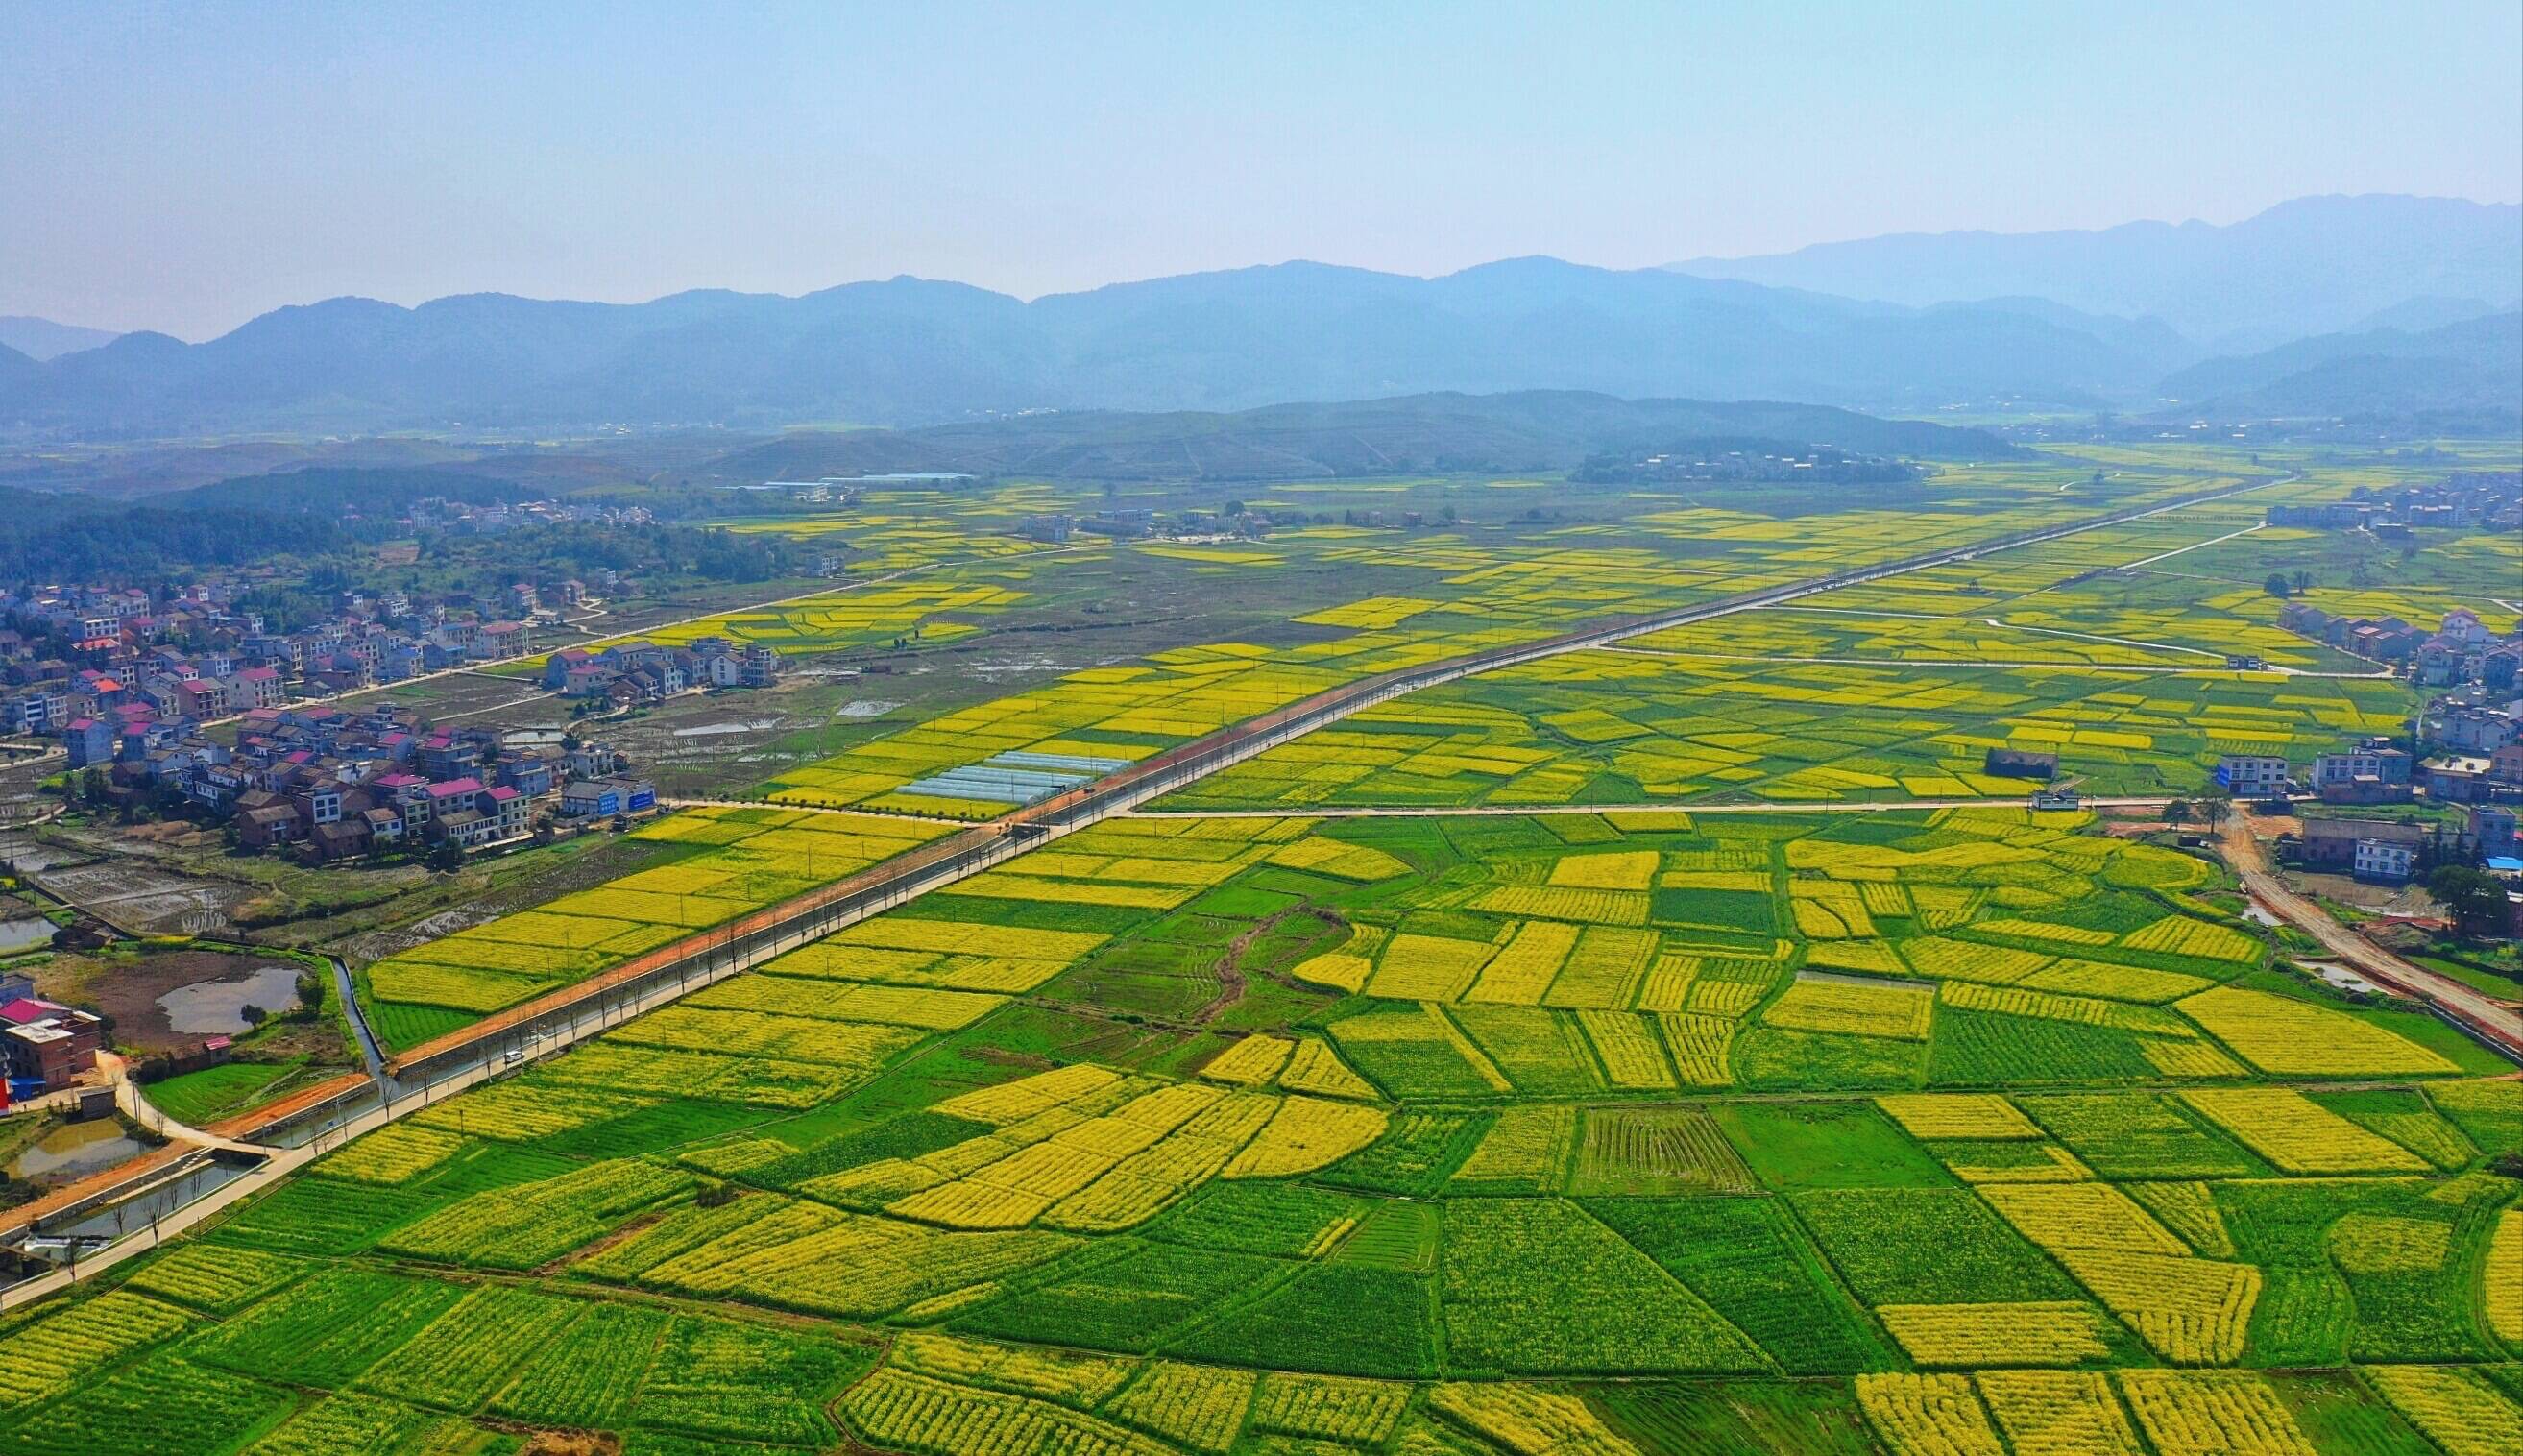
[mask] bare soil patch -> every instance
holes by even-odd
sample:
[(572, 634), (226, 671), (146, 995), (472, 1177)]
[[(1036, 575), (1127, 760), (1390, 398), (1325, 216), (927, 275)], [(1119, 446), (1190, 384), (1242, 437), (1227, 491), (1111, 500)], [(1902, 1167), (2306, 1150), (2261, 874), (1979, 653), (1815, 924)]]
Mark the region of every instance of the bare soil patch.
[(39, 994), (65, 1003), (89, 1005), (113, 1019), (116, 1044), (131, 1050), (171, 1053), (192, 1051), (202, 1045), (203, 1035), (176, 1032), (158, 999), (178, 988), (199, 983), (234, 980), (269, 966), (287, 967), (293, 976), (303, 967), (284, 958), (189, 949), (158, 955), (126, 956), (58, 956), (34, 968)]

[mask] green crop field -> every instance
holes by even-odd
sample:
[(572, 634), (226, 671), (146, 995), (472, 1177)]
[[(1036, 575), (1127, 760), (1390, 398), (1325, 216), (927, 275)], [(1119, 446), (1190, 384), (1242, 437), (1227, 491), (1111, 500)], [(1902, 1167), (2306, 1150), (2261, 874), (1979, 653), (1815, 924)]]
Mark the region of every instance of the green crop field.
[[(2523, 1441), (2523, 1088), (2506, 1062), (2409, 1006), (2344, 994), (2287, 963), (2214, 862), (2070, 812), (2036, 812), (1978, 768), (1986, 746), (2053, 744), (2089, 788), (2196, 792), (2215, 754), (2282, 742), (2298, 755), (2405, 714), (2408, 690), (2277, 630), (2256, 593), (2262, 560), (2311, 559), (2318, 541), (2243, 535), (2266, 501), (2252, 496), (1412, 693), (785, 955), (351, 1142), (192, 1234), (1, 1323), (0, 1451), (1188, 1452), (1264, 1456), (1861, 1452), (1891, 1456), (2501, 1454)], [(1673, 497), (1500, 540), (1321, 527), (1201, 554), (1219, 586), (1351, 560), (1407, 577), (1261, 643), (1212, 643), (1093, 670), (881, 738), (770, 785), (783, 807), (685, 812), (642, 831), (687, 856), (365, 967), (364, 994), (408, 1044), (895, 855), (994, 808), (924, 799), (906, 784), (1009, 749), (1133, 759), (1362, 674), (1923, 546), (2091, 512), (2096, 469), (2127, 499), (2163, 499), (2241, 477), (2235, 455), (2173, 446), (1974, 470), (1902, 512), (1720, 510)], [(2469, 550), (2426, 543), (2452, 564), (2395, 588), (2415, 604), (2473, 591)], [(2269, 496), (2315, 498), (2355, 478), (2325, 466)], [(2232, 673), (2195, 658), (2231, 649), (2293, 671)], [(906, 519), (889, 539), (907, 556), (935, 526)]]

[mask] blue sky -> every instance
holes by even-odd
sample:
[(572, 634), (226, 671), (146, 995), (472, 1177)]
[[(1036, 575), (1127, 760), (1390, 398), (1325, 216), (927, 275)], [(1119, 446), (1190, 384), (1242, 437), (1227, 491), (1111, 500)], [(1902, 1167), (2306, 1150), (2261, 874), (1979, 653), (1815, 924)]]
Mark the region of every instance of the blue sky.
[(2523, 6), (2488, 4), (1847, 4), (1069, 6), (144, 5), (0, 0), (0, 311), (205, 338), (277, 305), (350, 293), (407, 303), (462, 291), (632, 301), (703, 285), (786, 293), (909, 271), (1029, 296), (1155, 275), (1304, 258), (1424, 274), (1534, 252), (1623, 267), (1894, 231), (2098, 226), (2142, 217), (2229, 221), (2310, 192), (2403, 192), (2516, 202), (2523, 160)]

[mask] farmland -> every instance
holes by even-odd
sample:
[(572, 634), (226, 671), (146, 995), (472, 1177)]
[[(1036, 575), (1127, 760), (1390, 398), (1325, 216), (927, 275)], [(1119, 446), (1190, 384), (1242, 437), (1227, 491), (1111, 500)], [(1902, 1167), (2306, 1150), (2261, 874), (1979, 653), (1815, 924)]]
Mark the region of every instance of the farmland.
[[(1907, 577), (1410, 694), (737, 974), (347, 1145), (193, 1235), (0, 1325), (18, 1378), (0, 1397), (0, 1449), (504, 1450), (599, 1432), (621, 1451), (1646, 1453), (1650, 1451), (2489, 1453), (2523, 1433), (2523, 1187), (2497, 1167), (2523, 1151), (2523, 1094), (2506, 1064), (2425, 1013), (2341, 992), (2286, 963), (2210, 861), (2023, 802), (1977, 769), (1989, 744), (2055, 742), (2091, 786), (2191, 790), (2224, 744), (2330, 740), (2405, 710), (2401, 692), (2309, 646), (2254, 637), (2289, 675), (2192, 665), (2225, 622), (2257, 619), (2229, 582), (2071, 581), (2094, 565), (2188, 548), (2189, 571), (2258, 514), (2215, 504), (1968, 564), (1968, 611)], [(765, 807), (687, 811), (640, 830), (678, 858), (364, 968), (363, 993), (414, 1041), (908, 850), (1007, 805), (919, 789), (1002, 755), (1128, 762), (1357, 676), (1880, 556), (1886, 522), (1864, 511), (1767, 516), (1660, 499), (1551, 540), (1403, 538), (1323, 526), (1181, 561), (1229, 585), (1331, 557), (1399, 576), (1264, 642), (1189, 642), (951, 712), (775, 778)], [(2091, 467), (2003, 466), (1902, 518), (1905, 543), (2055, 518)], [(2138, 496), (2196, 492), (2234, 462), (2172, 450), (2111, 462)], [(1346, 804), (1496, 812), (1330, 817)], [(1839, 811), (1866, 796), (1961, 804)]]

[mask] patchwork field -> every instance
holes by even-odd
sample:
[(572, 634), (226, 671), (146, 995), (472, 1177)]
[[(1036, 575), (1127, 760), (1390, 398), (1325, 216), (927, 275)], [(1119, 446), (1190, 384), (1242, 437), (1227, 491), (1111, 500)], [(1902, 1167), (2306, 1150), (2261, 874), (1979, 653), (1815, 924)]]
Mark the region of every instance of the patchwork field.
[(1168, 798), (1166, 808), (1520, 805), (1747, 800), (1780, 802), (2023, 796), (2025, 781), (1982, 773), (1992, 747), (2057, 752), (2064, 773), (2091, 794), (2196, 794), (2223, 753), (2287, 753), (2304, 761), (2352, 737), (2396, 729), (2415, 704), (2398, 682), (2187, 671), (2128, 678), (2074, 668), (1907, 667), (1816, 663), (1776, 666), (1714, 658), (1608, 650), (1569, 654), (1415, 693), (1214, 775)]
[(632, 836), (686, 849), (670, 862), (431, 942), (359, 968), (355, 977), (376, 1036), (390, 1050), (406, 1050), (489, 1014), (603, 972), (645, 953), (857, 872), (949, 831), (946, 825), (905, 820), (766, 808), (699, 808), (641, 826)]
[[(2055, 743), (2090, 786), (2198, 788), (2203, 756), (2377, 729), (2402, 700), (2305, 648), (2292, 676), (2187, 666), (2227, 581), (2105, 630), (2077, 573), (2170, 552), (2191, 571), (2258, 506), (2135, 522), (2105, 540), (1968, 564), (2008, 605), (1961, 612), (1904, 577), (1859, 589), (1911, 602), (1772, 612), (1411, 695), (1207, 781), (1164, 806), (1259, 805), (1259, 814), (1122, 816), (1074, 832), (356, 1140), (190, 1236), (1, 1322), (0, 1451), (777, 1453), (819, 1451), (1641, 1456), (1651, 1453), (2485, 1456), (2523, 1448), (2523, 1087), (2508, 1065), (2411, 1005), (2344, 995), (2283, 962), (2210, 862), (2016, 804), (1976, 768), (1988, 743)], [(1426, 581), (1304, 615), (1282, 641), (1187, 647), (1085, 672), (877, 740), (777, 784), (783, 806), (680, 813), (639, 832), (689, 851), (636, 875), (367, 966), (362, 989), (405, 1044), (884, 859), (1008, 805), (914, 791), (1142, 756), (1355, 676), (1942, 539), (2094, 510), (2093, 492), (2166, 498), (2211, 485), (2233, 457), (2170, 447), (1988, 468), (1912, 511), (1760, 513), (1654, 498), (1614, 520), (1547, 522), (1514, 544), (1329, 525), (1198, 550), (1222, 590), (1333, 554)], [(1759, 813), (1563, 807), (1722, 795), (1772, 801)], [(1492, 814), (1309, 817), (1324, 803), (1494, 807)], [(1836, 799), (1982, 798), (1969, 807), (1834, 812)]]
[(2523, 1094), (2496, 1060), (2422, 1014), (2351, 1003), (2271, 963), (2260, 934), (2195, 897), (2214, 871), (2169, 850), (2089, 834), (2080, 817), (1989, 810), (1691, 819), (1678, 812), (1432, 820), (1118, 819), (819, 943), (367, 1138), (85, 1300), (11, 1331), (46, 1374), (18, 1404), (29, 1419), (77, 1387), (82, 1431), (119, 1431), (176, 1391), (214, 1429), (295, 1449), (377, 1449), (538, 1427), (625, 1432), (630, 1451), (724, 1443), (962, 1452), (1047, 1441), (1110, 1449), (1669, 1450), (2390, 1450), (2520, 1419), (2510, 1377), (2517, 1184), (2485, 1164), (2523, 1148)]
[[(2261, 586), (2274, 564), (2310, 561), (2321, 535), (2256, 526), (2268, 501), (2257, 493), (1814, 595), (1791, 606), (1731, 615), (1423, 690), (1204, 780), (1168, 801), (1180, 809), (1598, 804), (1742, 800), (1785, 803), (2022, 796), (2024, 781), (1983, 773), (1992, 748), (2057, 753), (2063, 777), (2089, 793), (2138, 796), (2197, 793), (2225, 753), (2282, 753), (2302, 761), (2362, 735), (2398, 731), (2420, 697), (2371, 665), (2276, 628), (2277, 601)], [(2471, 537), (2429, 547), (2404, 575), (2421, 584), (2390, 601), (2343, 594), (2340, 610), (2400, 611), (2428, 624), (2460, 600), (2494, 611)], [(2232, 671), (2230, 657), (2261, 658), (2267, 670)]]

